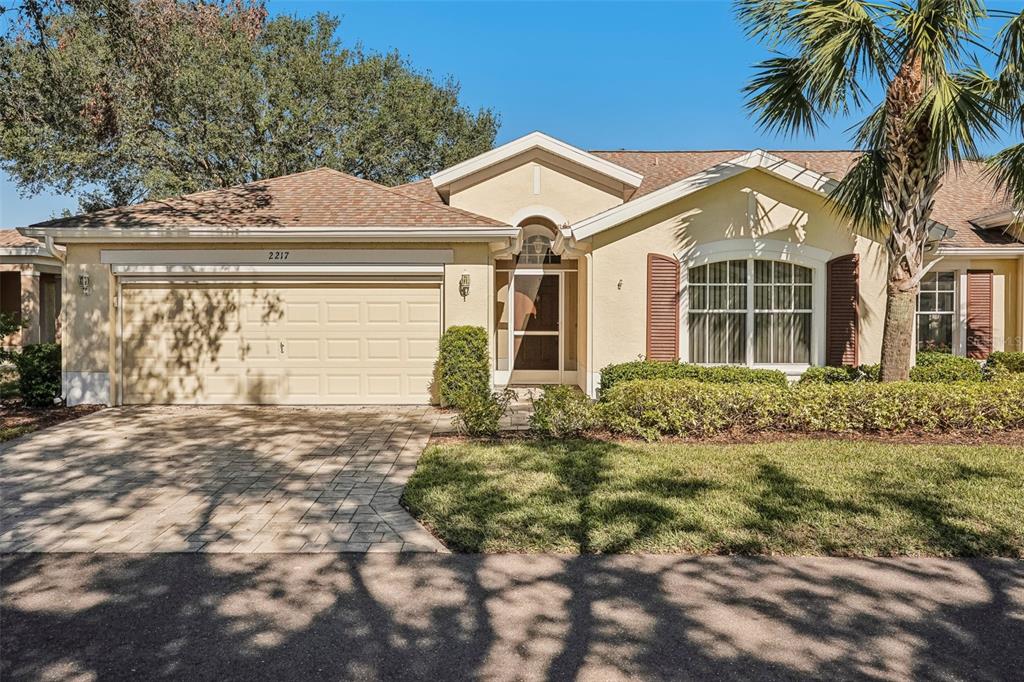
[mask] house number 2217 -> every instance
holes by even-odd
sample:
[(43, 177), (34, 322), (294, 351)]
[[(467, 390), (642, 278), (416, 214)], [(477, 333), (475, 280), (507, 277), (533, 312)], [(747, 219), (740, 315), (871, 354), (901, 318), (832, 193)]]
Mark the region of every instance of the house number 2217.
[(274, 261), (287, 260), (289, 256), (290, 251), (268, 251), (268, 261)]

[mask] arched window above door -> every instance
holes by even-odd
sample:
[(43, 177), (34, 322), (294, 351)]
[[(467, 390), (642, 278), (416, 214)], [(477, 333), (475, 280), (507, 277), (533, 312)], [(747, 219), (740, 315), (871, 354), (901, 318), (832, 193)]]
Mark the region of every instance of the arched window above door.
[(561, 263), (561, 257), (553, 252), (552, 248), (557, 228), (546, 219), (539, 217), (533, 217), (522, 222), (523, 236), (522, 246), (517, 261), (519, 265), (533, 265), (556, 264)]

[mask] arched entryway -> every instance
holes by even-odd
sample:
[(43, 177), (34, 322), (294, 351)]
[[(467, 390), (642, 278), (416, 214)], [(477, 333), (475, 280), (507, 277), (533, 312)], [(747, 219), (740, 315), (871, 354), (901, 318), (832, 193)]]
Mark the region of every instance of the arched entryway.
[(558, 228), (549, 218), (532, 215), (519, 223), (522, 233), (520, 249), (507, 260), (499, 260), (495, 262), (497, 303), (496, 314), (497, 327), (495, 356), (499, 382), (505, 377), (510, 384), (577, 383), (578, 333), (578, 284), (577, 261), (556, 252)]

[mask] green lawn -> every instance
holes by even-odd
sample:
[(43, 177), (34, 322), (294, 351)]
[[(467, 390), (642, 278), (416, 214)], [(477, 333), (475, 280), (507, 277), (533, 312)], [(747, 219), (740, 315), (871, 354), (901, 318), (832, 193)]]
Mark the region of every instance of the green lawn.
[(980, 445), (902, 445), (873, 442), (812, 439), (750, 445), (515, 441), (490, 444), (453, 442), (431, 445), (422, 457), (403, 497), (406, 506), (453, 550), (475, 552), (585, 552), (726, 553), (862, 556), (890, 555), (995, 556), (1024, 557), (1024, 447)]

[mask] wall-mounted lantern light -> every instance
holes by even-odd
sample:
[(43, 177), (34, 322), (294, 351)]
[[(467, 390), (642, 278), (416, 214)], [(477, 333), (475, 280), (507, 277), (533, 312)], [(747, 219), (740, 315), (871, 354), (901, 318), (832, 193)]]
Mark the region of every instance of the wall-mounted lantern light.
[(470, 290), (470, 276), (467, 272), (466, 274), (462, 274), (459, 283), (459, 292), (464, 300), (468, 297)]
[(78, 280), (79, 285), (82, 293), (88, 295), (91, 289), (91, 283), (90, 276), (84, 273), (79, 275)]
[(620, 290), (622, 289), (623, 285), (623, 281), (621, 278), (617, 283), (617, 289)]

